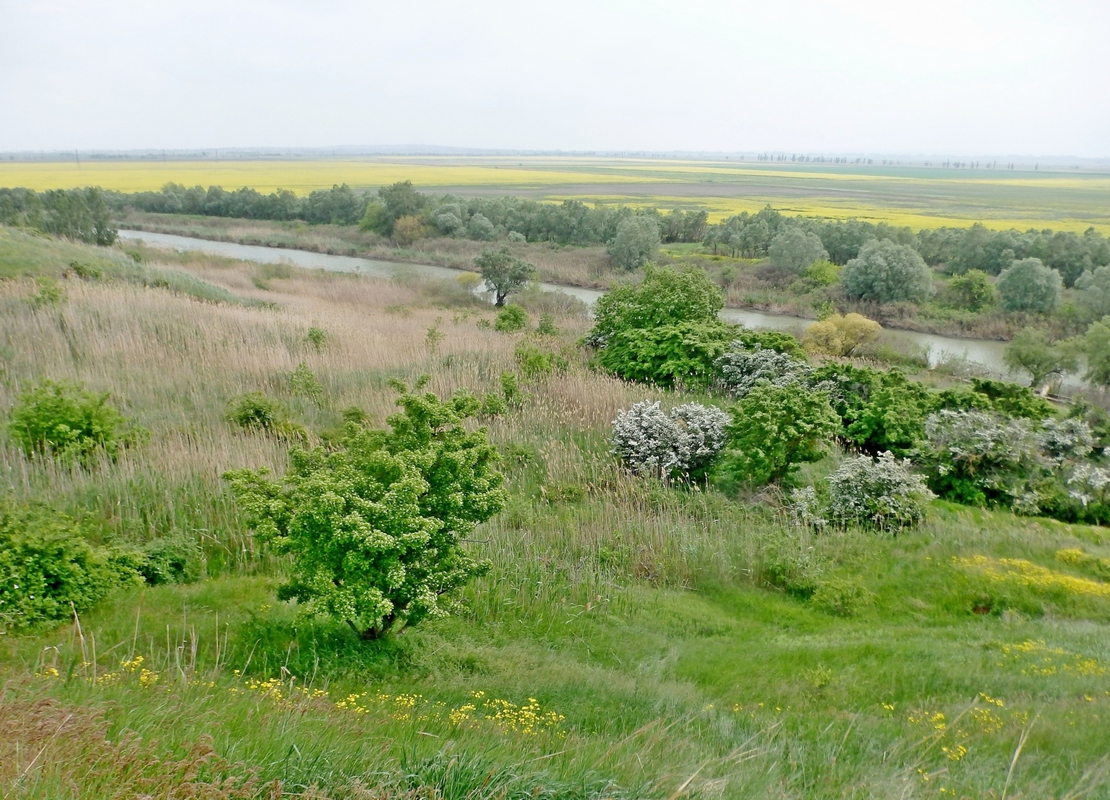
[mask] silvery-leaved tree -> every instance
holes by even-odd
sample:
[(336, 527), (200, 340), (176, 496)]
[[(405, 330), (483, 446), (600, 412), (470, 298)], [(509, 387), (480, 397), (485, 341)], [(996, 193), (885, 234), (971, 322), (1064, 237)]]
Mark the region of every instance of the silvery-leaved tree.
[(373, 639), (427, 617), (444, 617), (453, 609), (452, 593), (488, 567), (461, 547), (461, 541), (478, 525), (502, 510), (506, 498), (495, 449), (489, 444), (486, 429), (467, 430), (463, 421), (478, 414), (481, 405), (475, 397), (461, 392), (445, 402), (432, 394), (410, 392), (401, 385), (400, 412), (388, 418), (390, 430), (370, 430), (350, 422), (339, 450), (292, 448), (290, 470), (276, 481), (264, 470), (237, 470), (225, 474), (239, 505), (260, 540), (278, 552), (292, 556), (292, 575), (279, 591), (280, 599), (296, 599), (305, 615), (325, 615), (344, 620), (364, 638)]

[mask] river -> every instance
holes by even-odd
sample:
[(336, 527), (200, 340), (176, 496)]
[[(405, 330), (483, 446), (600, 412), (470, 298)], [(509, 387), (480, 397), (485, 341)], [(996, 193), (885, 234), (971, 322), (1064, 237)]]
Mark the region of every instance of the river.
[[(151, 246), (205, 252), (242, 260), (266, 263), (288, 263), (305, 268), (356, 273), (387, 278), (405, 274), (416, 274), (453, 280), (461, 270), (431, 265), (413, 264), (318, 253), (300, 250), (239, 244), (145, 231), (119, 230), (119, 238), (127, 240), (141, 240)], [(968, 339), (884, 328), (883, 337), (885, 342), (908, 351), (919, 349), (927, 352), (931, 368), (946, 361), (963, 360), (994, 376), (1006, 377), (1007, 371), (1002, 358), (1006, 343), (992, 340)], [(798, 317), (727, 307), (721, 314), (722, 319), (752, 328), (783, 330), (799, 334), (812, 321)], [(601, 291), (583, 288), (541, 283), (542, 290), (569, 294), (591, 305), (602, 295)]]

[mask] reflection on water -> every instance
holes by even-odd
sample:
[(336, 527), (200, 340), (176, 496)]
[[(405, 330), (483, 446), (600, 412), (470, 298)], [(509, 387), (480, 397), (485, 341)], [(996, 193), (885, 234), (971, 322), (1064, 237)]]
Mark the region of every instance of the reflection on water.
[[(148, 245), (206, 252), (238, 259), (266, 263), (288, 263), (305, 268), (358, 273), (383, 277), (395, 277), (407, 274), (453, 279), (459, 274), (460, 270), (430, 265), (402, 263), (347, 256), (332, 255), (292, 249), (247, 245), (142, 231), (120, 230), (120, 239), (143, 240)], [(883, 332), (885, 341), (908, 351), (925, 349), (931, 366), (947, 361), (961, 360), (999, 376), (1005, 376), (1007, 371), (1002, 358), (1006, 343), (995, 341), (959, 338), (888, 329)], [(795, 317), (727, 307), (720, 315), (727, 321), (741, 323), (747, 327), (783, 330), (799, 334), (810, 321)], [(595, 290), (542, 283), (542, 290), (566, 293), (592, 305), (603, 292)]]

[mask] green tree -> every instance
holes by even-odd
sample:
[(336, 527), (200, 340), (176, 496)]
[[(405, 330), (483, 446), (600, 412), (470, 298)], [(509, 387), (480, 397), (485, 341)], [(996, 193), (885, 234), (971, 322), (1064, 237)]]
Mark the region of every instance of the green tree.
[(637, 215), (626, 218), (617, 226), (616, 234), (608, 246), (608, 253), (614, 266), (622, 270), (631, 271), (641, 268), (646, 263), (652, 260), (661, 242), (659, 227), (654, 219), (645, 215)]
[(858, 257), (848, 262), (841, 275), (841, 283), (847, 296), (852, 299), (868, 300), (883, 303), (898, 301), (924, 302), (934, 294), (931, 271), (919, 254), (910, 246), (897, 244), (888, 240), (872, 240), (862, 247)]
[(1084, 351), (1086, 356), (1087, 368), (1085, 379), (1101, 387), (1110, 387), (1110, 316), (1104, 316), (1101, 320), (1093, 323), (1089, 327), (1084, 338)]
[(475, 264), (490, 290), (495, 296), (495, 306), (500, 307), (504, 306), (507, 297), (525, 286), (535, 276), (535, 269), (533, 265), (515, 256), (507, 246), (503, 246), (497, 250), (486, 250), (476, 257)]
[(649, 267), (641, 283), (618, 286), (598, 299), (595, 308), (595, 324), (587, 340), (595, 346), (602, 346), (605, 339), (619, 330), (653, 328), (684, 322), (714, 322), (724, 303), (721, 290), (713, 284), (704, 271), (695, 269), (679, 270), (668, 267)]
[(960, 309), (977, 312), (994, 305), (997, 300), (997, 294), (986, 273), (977, 269), (972, 269), (963, 274), (952, 277), (948, 283), (947, 290), (947, 299), (950, 305)]
[(461, 548), (461, 541), (478, 525), (502, 510), (506, 498), (494, 448), (489, 444), (485, 427), (468, 432), (464, 421), (480, 412), (480, 401), (468, 394), (457, 394), (446, 402), (433, 395), (404, 392), (397, 402), (402, 411), (388, 418), (390, 431), (369, 430), (350, 422), (339, 450), (292, 448), (290, 469), (281, 480), (273, 480), (266, 470), (235, 470), (224, 475), (259, 540), (291, 558), (291, 578), (279, 591), (280, 599), (297, 599), (305, 615), (328, 615), (345, 621), (363, 638), (375, 638), (428, 617), (445, 617), (452, 609), (451, 595), (486, 566)]
[(1075, 283), (1075, 288), (1079, 290), (1078, 301), (1094, 318), (1099, 319), (1110, 314), (1110, 266), (1102, 266), (1092, 270), (1086, 270)]
[(736, 407), (729, 433), (729, 444), (721, 468), (725, 474), (742, 483), (757, 485), (784, 479), (802, 463), (819, 460), (824, 455), (824, 444), (837, 433), (839, 421), (825, 392), (799, 391), (797, 386), (776, 387), (768, 383), (758, 383)]
[(818, 235), (796, 228), (788, 228), (775, 236), (770, 242), (768, 253), (772, 265), (799, 275), (808, 267), (818, 261), (828, 258), (828, 254)]
[(1003, 309), (1010, 311), (1031, 311), (1048, 315), (1054, 310), (1058, 302), (1062, 286), (1062, 279), (1059, 273), (1043, 264), (1039, 258), (1027, 258), (1014, 262), (1000, 273), (997, 286)]
[(1070, 341), (1052, 342), (1045, 331), (1027, 328), (1017, 333), (1005, 350), (1003, 359), (1008, 369), (1026, 371), (1031, 377), (1030, 388), (1036, 390), (1047, 384), (1050, 380), (1059, 378), (1078, 369), (1078, 355), (1076, 347)]

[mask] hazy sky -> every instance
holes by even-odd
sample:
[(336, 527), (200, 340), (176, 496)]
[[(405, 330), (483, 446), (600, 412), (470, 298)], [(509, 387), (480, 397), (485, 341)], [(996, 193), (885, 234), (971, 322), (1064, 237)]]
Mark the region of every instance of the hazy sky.
[(30, 150), (423, 144), (522, 149), (693, 150), (1110, 156), (1110, 0), (578, 0), (439, 1), (319, 0), (102, 0), (0, 0), (0, 150)]

